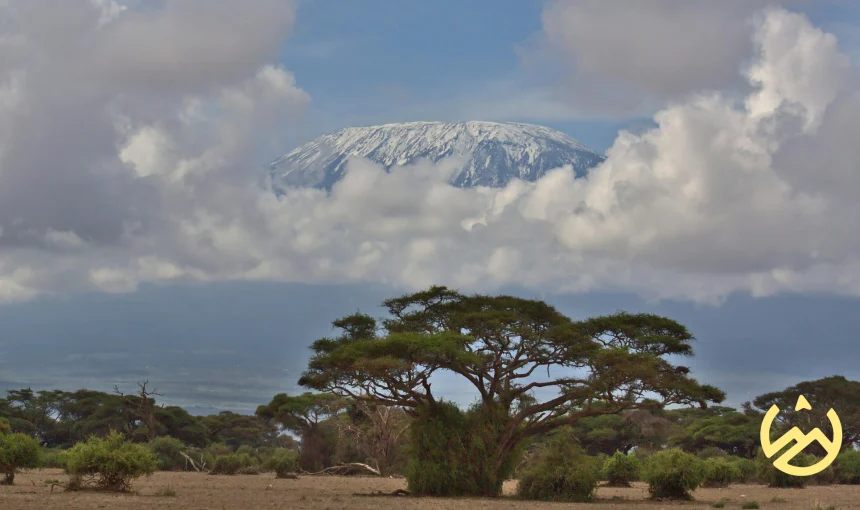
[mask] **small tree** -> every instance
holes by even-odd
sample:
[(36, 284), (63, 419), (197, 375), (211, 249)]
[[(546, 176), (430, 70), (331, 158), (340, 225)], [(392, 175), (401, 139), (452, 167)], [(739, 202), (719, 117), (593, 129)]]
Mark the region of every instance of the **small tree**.
[(308, 471), (318, 471), (328, 466), (336, 445), (334, 426), (329, 424), (328, 420), (338, 414), (346, 404), (346, 399), (330, 393), (306, 393), (296, 396), (289, 396), (283, 393), (276, 395), (269, 404), (259, 406), (256, 411), (256, 416), (270, 423), (276, 423), (284, 429), (299, 435), (301, 439), (301, 450), (299, 461), (302, 468)]
[(610, 486), (619, 487), (630, 487), (632, 482), (639, 478), (640, 464), (637, 458), (633, 455), (616, 452), (613, 456), (608, 458), (604, 464), (603, 473)]
[(649, 485), (649, 495), (655, 499), (692, 499), (690, 492), (698, 488), (704, 478), (703, 461), (692, 455), (684, 452), (682, 450), (673, 448), (656, 453), (649, 458), (644, 469), (644, 479)]
[(106, 438), (92, 436), (84, 443), (79, 443), (61, 455), (62, 462), (69, 474), (83, 486), (103, 490), (126, 492), (130, 489), (132, 481), (140, 476), (151, 475), (158, 468), (158, 458), (147, 446), (130, 442), (119, 432), (111, 431)]
[(591, 501), (598, 484), (600, 467), (592, 457), (587, 456), (578, 444), (569, 427), (556, 431), (552, 436), (536, 453), (537, 459), (526, 468), (520, 477), (518, 485), (518, 496), (524, 499), (550, 501), (583, 502)]
[(0, 433), (0, 470), (6, 476), (2, 484), (9, 485), (13, 485), (16, 471), (22, 468), (35, 468), (39, 466), (39, 460), (40, 450), (38, 441), (27, 435), (20, 433)]
[(297, 470), (297, 464), (298, 454), (296, 451), (279, 448), (268, 458), (264, 464), (264, 468), (269, 471), (274, 471), (277, 478), (284, 478)]

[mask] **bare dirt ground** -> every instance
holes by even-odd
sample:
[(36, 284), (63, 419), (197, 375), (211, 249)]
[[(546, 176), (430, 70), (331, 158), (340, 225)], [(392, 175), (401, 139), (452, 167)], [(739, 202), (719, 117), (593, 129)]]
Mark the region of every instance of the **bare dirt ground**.
[[(831, 505), (838, 509), (860, 508), (860, 486), (814, 486), (803, 489), (771, 489), (755, 485), (739, 485), (724, 489), (702, 489), (694, 492), (695, 502), (647, 502), (646, 486), (640, 483), (628, 489), (599, 488), (597, 502), (589, 504), (540, 503), (520, 501), (510, 497), (491, 499), (455, 499), (358, 496), (354, 493), (368, 494), (380, 491), (389, 493), (406, 487), (405, 480), (349, 477), (303, 477), (297, 480), (279, 480), (270, 475), (215, 476), (195, 473), (158, 473), (148, 478), (139, 479), (134, 486), (135, 494), (111, 494), (91, 492), (65, 492), (56, 487), (52, 493), (44, 481), (50, 479), (66, 480), (61, 471), (45, 469), (18, 474), (15, 486), (0, 486), (0, 510), (103, 509), (149, 509), (162, 508), (214, 510), (289, 509), (445, 510), (500, 509), (559, 509), (563, 508), (608, 510), (635, 509), (647, 510), (664, 508), (707, 509), (717, 500), (726, 499), (726, 509), (739, 509), (744, 502), (758, 500), (762, 509), (811, 510), (818, 505), (823, 509)], [(174, 489), (176, 496), (160, 496), (155, 493), (164, 488)], [(505, 485), (505, 495), (512, 495), (517, 483), (511, 482)], [(773, 502), (772, 498), (782, 498), (785, 502)]]

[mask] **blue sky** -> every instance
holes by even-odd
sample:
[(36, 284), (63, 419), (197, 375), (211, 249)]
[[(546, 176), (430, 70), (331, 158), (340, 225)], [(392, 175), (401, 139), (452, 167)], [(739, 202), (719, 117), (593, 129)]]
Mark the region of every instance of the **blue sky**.
[[(732, 405), (801, 380), (839, 374), (860, 380), (857, 308), (860, 302), (860, 179), (856, 133), (860, 126), (860, 1), (777, 0), (775, 10), (759, 11), (765, 0), (540, 1), (522, 0), (307, 0), (295, 7), (281, 0), (71, 1), (55, 4), (57, 18), (77, 21), (57, 27), (34, 2), (0, 7), (0, 26), (23, 45), (0, 44), (0, 322), (0, 388), (126, 388), (147, 377), (170, 401), (202, 412), (225, 408), (248, 411), (280, 391), (294, 392), (312, 340), (331, 333), (330, 321), (358, 310), (373, 312), (382, 300), (431, 281), (470, 291), (488, 288), (541, 297), (575, 318), (621, 310), (663, 313), (687, 325), (697, 338), (694, 374), (727, 390)], [(354, 186), (330, 195), (299, 189), (277, 200), (254, 185), (260, 166), (317, 135), (344, 127), (416, 120), (527, 121), (559, 129), (599, 151), (609, 150), (621, 129), (635, 134), (621, 138), (606, 163), (578, 182), (548, 179), (520, 189), (451, 190), (443, 183), (416, 177), (396, 178), (365, 162), (356, 162)], [(469, 401), (462, 388), (448, 380), (440, 383), (453, 398)], [(469, 229), (479, 217), (486, 227)], [(740, 71), (754, 69), (752, 81)]]
[(637, 128), (648, 123), (649, 118), (619, 119), (534, 119), (527, 116), (470, 118), (454, 98), (468, 97), (474, 91), (510, 82), (530, 83), (522, 68), (518, 52), (541, 28), (542, 1), (499, 0), (412, 2), (330, 0), (303, 3), (299, 10), (300, 23), (285, 47), (281, 59), (285, 66), (296, 74), (299, 86), (309, 91), (313, 98), (312, 128), (305, 138), (347, 126), (418, 120), (476, 120), (537, 122), (572, 134), (587, 145), (601, 151), (611, 144), (620, 128)]
[[(570, 116), (563, 118), (544, 118), (540, 115), (494, 115), (488, 107), (488, 116), (473, 118), (462, 107), (462, 101), (475, 96), (474, 92), (499, 87), (513, 97), (543, 83), (549, 78), (523, 66), (521, 53), (540, 32), (544, 2), (537, 0), (493, 0), (413, 2), (327, 0), (302, 2), (298, 11), (299, 23), (281, 53), (281, 62), (296, 75), (298, 85), (312, 94), (310, 127), (300, 140), (343, 127), (418, 120), (478, 120), (534, 122), (566, 132), (599, 152), (611, 146), (621, 128), (637, 131), (653, 126), (650, 115), (628, 117)], [(860, 3), (847, 0), (799, 3), (794, 9), (805, 14), (817, 25), (836, 34), (846, 51), (856, 56), (860, 45)]]

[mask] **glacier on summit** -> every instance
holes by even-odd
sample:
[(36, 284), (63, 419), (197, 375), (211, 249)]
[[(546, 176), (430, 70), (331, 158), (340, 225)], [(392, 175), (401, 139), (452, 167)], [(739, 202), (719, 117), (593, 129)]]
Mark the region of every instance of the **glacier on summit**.
[(295, 149), (270, 164), (268, 174), (269, 186), (277, 193), (288, 187), (311, 187), (329, 190), (344, 174), (347, 161), (352, 158), (365, 158), (383, 166), (387, 170), (396, 165), (403, 166), (424, 158), (437, 162), (445, 157), (460, 156), (466, 160), (465, 164), (452, 175), (450, 184), (460, 187), (486, 186), (491, 187), (504, 187), (514, 178), (530, 181), (536, 180), (552, 169), (570, 165), (578, 178), (584, 176), (588, 170), (602, 162), (605, 158), (564, 133), (545, 127), (530, 124), (470, 121), (466, 122), (414, 122), (345, 128), (319, 137)]

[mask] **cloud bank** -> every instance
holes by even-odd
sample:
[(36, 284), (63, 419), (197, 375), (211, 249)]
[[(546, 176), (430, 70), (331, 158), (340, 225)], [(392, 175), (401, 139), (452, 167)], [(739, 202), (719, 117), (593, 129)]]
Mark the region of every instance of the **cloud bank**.
[[(658, 127), (638, 135), (622, 132), (608, 152), (608, 160), (579, 181), (563, 168), (534, 183), (515, 182), (503, 189), (457, 189), (445, 184), (457, 161), (425, 162), (387, 172), (366, 161), (353, 161), (330, 195), (318, 190), (296, 189), (279, 198), (261, 189), (253, 160), (299, 123), (310, 99), (287, 70), (272, 64), (295, 19), (295, 6), (275, 0), (239, 5), (228, 1), (167, 1), (157, 7), (125, 8), (111, 1), (63, 1), (60, 16), (44, 17), (37, 1), (0, 7), (0, 132), (0, 300), (20, 300), (43, 294), (91, 290), (128, 292), (145, 282), (252, 280), (308, 282), (377, 282), (411, 289), (439, 282), (472, 291), (519, 285), (561, 292), (632, 291), (648, 297), (718, 302), (734, 291), (763, 296), (785, 291), (860, 294), (860, 148), (852, 135), (860, 126), (860, 90), (855, 70), (832, 36), (812, 26), (804, 16), (773, 8), (756, 14), (745, 69), (740, 75), (752, 90), (742, 101), (718, 91), (702, 92), (666, 106), (654, 116)], [(669, 74), (654, 81), (636, 68), (590, 68), (587, 73), (627, 73), (650, 90), (717, 90), (728, 83), (705, 73), (693, 79)], [(668, 58), (657, 48), (641, 48), (637, 59)], [(747, 46), (721, 34), (730, 44), (732, 62)], [(716, 63), (720, 77), (731, 66)]]

